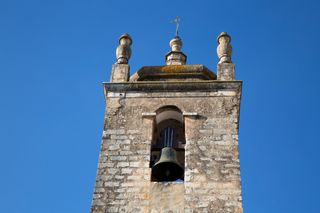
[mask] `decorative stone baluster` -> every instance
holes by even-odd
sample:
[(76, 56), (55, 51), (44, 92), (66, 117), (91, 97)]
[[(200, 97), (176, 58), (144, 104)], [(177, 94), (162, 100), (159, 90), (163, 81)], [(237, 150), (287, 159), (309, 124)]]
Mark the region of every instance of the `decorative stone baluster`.
[(112, 82), (125, 82), (129, 80), (130, 71), (130, 67), (128, 63), (131, 56), (131, 50), (132, 40), (129, 34), (125, 33), (119, 39), (119, 45), (116, 50), (116, 63), (112, 66), (111, 81)]
[(129, 60), (131, 56), (131, 50), (132, 40), (129, 34), (125, 33), (119, 39), (119, 45), (116, 50), (116, 54), (117, 62), (115, 63), (120, 64), (128, 64)]
[(218, 44), (219, 44), (217, 48), (217, 52), (219, 59), (219, 63), (232, 63), (231, 59), (232, 51), (232, 46), (230, 45), (231, 39), (231, 38), (226, 32), (222, 32), (218, 37), (217, 40)]
[(218, 45), (217, 49), (217, 53), (219, 60), (217, 70), (218, 71), (217, 75), (217, 79), (220, 80), (234, 80), (235, 78), (235, 67), (231, 60), (232, 52), (232, 46), (230, 45), (231, 39), (231, 38), (226, 32), (222, 32), (218, 37), (217, 39)]

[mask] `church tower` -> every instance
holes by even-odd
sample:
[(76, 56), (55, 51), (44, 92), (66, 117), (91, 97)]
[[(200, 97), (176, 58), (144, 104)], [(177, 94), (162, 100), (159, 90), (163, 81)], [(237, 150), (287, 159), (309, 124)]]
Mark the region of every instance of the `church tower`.
[(242, 213), (242, 205), (238, 139), (239, 116), (242, 81), (235, 80), (235, 67), (231, 58), (232, 53), (231, 38), (227, 33), (223, 32), (217, 37), (218, 45), (217, 52), (219, 60), (216, 74), (203, 65), (199, 64), (191, 65), (186, 64), (188, 58), (182, 51), (182, 40), (177, 34), (170, 42), (170, 51), (165, 57), (166, 66), (144, 66), (130, 76), (129, 60), (131, 55), (132, 38), (127, 34), (122, 35), (119, 40), (119, 45), (116, 51), (116, 62), (112, 67), (110, 82), (103, 83), (106, 103), (105, 122), (97, 175), (92, 204), (91, 213), (124, 212), (158, 213), (162, 212), (183, 213), (199, 212), (222, 213)]

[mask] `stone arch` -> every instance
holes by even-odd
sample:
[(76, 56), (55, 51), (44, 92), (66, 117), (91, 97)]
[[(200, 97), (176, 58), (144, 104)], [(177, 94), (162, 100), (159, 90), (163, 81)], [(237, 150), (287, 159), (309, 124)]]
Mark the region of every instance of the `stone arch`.
[[(185, 160), (185, 133), (184, 120), (182, 112), (178, 107), (171, 105), (167, 105), (159, 108), (155, 111), (156, 113), (155, 120), (153, 128), (150, 159), (150, 168), (152, 168), (155, 163), (159, 160), (161, 156), (161, 152), (162, 148), (169, 146), (176, 150), (177, 156), (178, 161), (184, 170)], [(155, 181), (154, 180), (151, 174), (151, 180)]]

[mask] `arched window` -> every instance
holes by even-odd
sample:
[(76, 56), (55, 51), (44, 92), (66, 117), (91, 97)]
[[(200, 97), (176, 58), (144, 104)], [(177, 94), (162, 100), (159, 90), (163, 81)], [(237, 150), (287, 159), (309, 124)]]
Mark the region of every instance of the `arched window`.
[[(184, 180), (185, 150), (185, 137), (184, 122), (182, 113), (177, 107), (173, 106), (168, 106), (160, 108), (156, 112), (156, 120), (153, 130), (153, 138), (151, 146), (150, 167), (152, 168), (151, 181), (176, 181), (173, 179), (178, 178), (175, 180)], [(159, 176), (159, 172), (168, 173), (168, 171), (162, 171), (164, 165), (172, 166), (174, 164), (173, 160), (175, 160), (178, 166), (171, 169), (178, 170), (182, 169), (182, 174), (174, 177), (169, 178), (165, 178), (165, 174)], [(153, 167), (161, 162), (163, 164), (160, 170)], [(170, 159), (168, 161), (168, 156), (161, 156), (163, 155), (169, 155)], [(170, 171), (173, 172), (179, 172), (177, 171)], [(167, 149), (163, 148), (167, 147)]]

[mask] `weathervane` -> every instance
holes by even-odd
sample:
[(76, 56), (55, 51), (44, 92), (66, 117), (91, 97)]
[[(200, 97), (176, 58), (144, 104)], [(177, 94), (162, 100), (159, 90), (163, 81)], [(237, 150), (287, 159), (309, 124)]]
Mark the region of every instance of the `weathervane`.
[(180, 37), (178, 35), (178, 31), (179, 27), (180, 17), (177, 16), (177, 17), (172, 21), (176, 23), (176, 29), (175, 36), (178, 37)]

